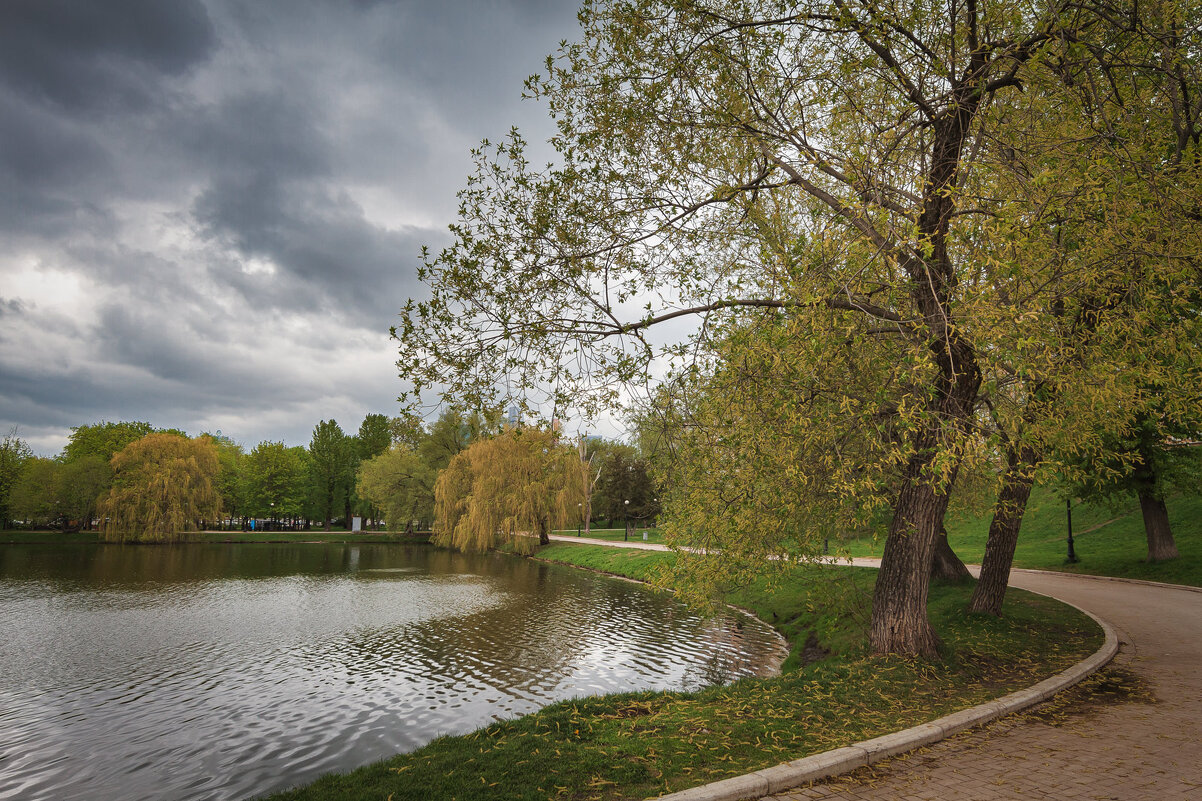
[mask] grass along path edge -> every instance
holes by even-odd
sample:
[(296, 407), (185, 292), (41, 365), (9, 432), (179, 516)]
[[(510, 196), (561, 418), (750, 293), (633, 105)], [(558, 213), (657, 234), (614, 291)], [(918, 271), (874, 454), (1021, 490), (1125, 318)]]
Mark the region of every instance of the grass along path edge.
[[(1103, 630), (1104, 641), (1097, 651), (1063, 671), (1035, 685), (917, 726), (738, 776), (660, 796), (658, 801), (728, 801), (759, 798), (789, 790), (812, 782), (839, 775), (929, 745), (966, 730), (987, 724), (1002, 717), (1024, 711), (1089, 678), (1111, 662), (1119, 651), (1119, 637), (1113, 626), (1093, 613), (1063, 601), (1058, 601), (1087, 615)], [(596, 568), (576, 566), (635, 581), (640, 580)], [(1088, 579), (1108, 579), (1112, 577), (1082, 574)], [(1134, 579), (1117, 578), (1112, 580), (1151, 583)], [(1027, 568), (1024, 572), (1039, 572)]]
[[(864, 643), (874, 570), (840, 567), (813, 567), (747, 589), (733, 600), (773, 625), (789, 640), (791, 652), (780, 677), (743, 680), (694, 692), (639, 692), (575, 699), (557, 703), (533, 714), (494, 724), (464, 736), (438, 738), (420, 749), (273, 796), (275, 800), (426, 799), (580, 799), (639, 799), (770, 769), (797, 758), (844, 748), (947, 716), (978, 704), (997, 705), (997, 697), (1021, 690), (1072, 667), (1095, 651), (1104, 638), (1094, 621), (1080, 612), (1037, 595), (1014, 592), (1002, 620), (969, 615), (964, 611), (971, 585), (932, 587), (930, 613), (945, 642), (944, 661), (935, 663), (867, 655)], [(672, 554), (558, 543), (539, 551), (539, 558), (640, 578)]]

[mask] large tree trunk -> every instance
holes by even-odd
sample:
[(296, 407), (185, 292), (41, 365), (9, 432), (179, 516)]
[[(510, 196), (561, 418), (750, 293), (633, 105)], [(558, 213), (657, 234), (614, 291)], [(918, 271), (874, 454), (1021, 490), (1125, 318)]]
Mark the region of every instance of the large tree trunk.
[(1139, 497), (1148, 545), (1147, 562), (1155, 562), (1177, 558), (1179, 554), (1172, 534), (1164, 501), (1156, 495), (1152, 487), (1141, 487)]
[(1021, 524), (1033, 485), (1034, 451), (1023, 445), (1019, 454), (1009, 453), (1007, 469), (996, 503), (988, 534), (980, 577), (969, 604), (970, 611), (1000, 616)]
[(967, 567), (951, 548), (949, 543), (946, 529), (942, 527), (936, 538), (931, 569), (931, 579), (954, 583), (959, 583), (971, 579), (971, 574)]
[(927, 605), (930, 572), (936, 537), (942, 525), (948, 499), (945, 492), (939, 492), (918, 478), (923, 459), (913, 458), (906, 472), (915, 474), (903, 484), (883, 552), (881, 566), (875, 587), (869, 633), (871, 646), (876, 653), (894, 653), (932, 658), (937, 655), (939, 640), (928, 620)]
[[(909, 278), (911, 296), (921, 320), (923, 339), (937, 369), (924, 410), (930, 417), (910, 443), (912, 455), (906, 465), (875, 588), (869, 634), (873, 652), (936, 658), (939, 641), (928, 620), (926, 607), (936, 538), (941, 530), (954, 475), (941, 475), (937, 460), (950, 441), (969, 435), (981, 379), (974, 348), (956, 324), (953, 299), (957, 280), (956, 268), (948, 252), (948, 234), (956, 200), (961, 154), (979, 107), (989, 70), (984, 47), (969, 54), (969, 79), (957, 84), (948, 113), (933, 120), (930, 158), (917, 225), (918, 245), (900, 260)], [(973, 31), (977, 23), (975, 6), (967, 6)]]

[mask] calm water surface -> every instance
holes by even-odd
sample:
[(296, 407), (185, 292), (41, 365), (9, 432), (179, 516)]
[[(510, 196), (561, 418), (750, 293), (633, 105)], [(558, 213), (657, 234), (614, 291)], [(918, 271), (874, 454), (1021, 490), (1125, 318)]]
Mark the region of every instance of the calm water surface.
[(467, 556), (419, 545), (193, 545), (172, 546), (0, 546), (0, 799), (244, 799), (414, 749), (440, 734), (466, 732), (495, 720), (524, 714), (561, 698), (633, 689), (696, 687), (718, 679), (770, 670), (778, 663), (779, 642), (769, 628), (749, 617), (703, 622), (674, 601), (627, 582), (499, 555)]

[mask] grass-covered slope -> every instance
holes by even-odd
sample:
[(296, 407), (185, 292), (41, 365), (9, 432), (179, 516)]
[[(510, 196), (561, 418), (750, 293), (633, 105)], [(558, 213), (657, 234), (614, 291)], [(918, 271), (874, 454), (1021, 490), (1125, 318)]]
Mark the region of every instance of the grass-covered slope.
[[(1178, 559), (1152, 564), (1146, 563), (1147, 545), (1138, 501), (1133, 496), (1129, 503), (1116, 510), (1100, 504), (1073, 502), (1072, 517), (1077, 565), (1066, 564), (1067, 515), (1064, 499), (1048, 488), (1035, 487), (1021, 526), (1014, 564), (1019, 567), (1125, 577), (1197, 586), (1202, 586), (1202, 497), (1178, 495), (1167, 500), (1170, 523), (1180, 554)], [(980, 515), (964, 514), (948, 516), (947, 527), (951, 546), (965, 562), (980, 564), (992, 513), (987, 511)], [(864, 539), (844, 543), (852, 556), (879, 556), (883, 542)]]
[[(788, 638), (791, 653), (782, 676), (770, 679), (751, 679), (694, 693), (648, 692), (573, 700), (463, 736), (441, 738), (416, 751), (273, 797), (282, 799), (432, 799), (639, 799), (739, 774), (910, 726), (1031, 684), (1074, 663), (1097, 648), (1102, 638), (1095, 624), (1073, 609), (1037, 596), (1014, 592), (1001, 620), (964, 613), (969, 587), (935, 586), (929, 612), (945, 643), (943, 662), (935, 663), (869, 656), (865, 650), (867, 616), (874, 571), (846, 568), (798, 569), (773, 585), (760, 584), (732, 599), (774, 625)], [(540, 550), (538, 557), (641, 579), (671, 554), (560, 544)]]

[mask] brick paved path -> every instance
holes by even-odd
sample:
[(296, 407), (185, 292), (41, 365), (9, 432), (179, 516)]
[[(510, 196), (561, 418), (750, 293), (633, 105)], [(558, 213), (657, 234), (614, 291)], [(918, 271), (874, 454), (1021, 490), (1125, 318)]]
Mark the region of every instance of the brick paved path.
[(1054, 725), (1035, 714), (1002, 721), (977, 732), (967, 732), (936, 745), (839, 778), (771, 797), (775, 801), (834, 799), (841, 801), (908, 801), (1026, 799), (1145, 801), (1202, 801), (1202, 593), (1060, 575), (1016, 571), (1011, 584), (1063, 598), (1105, 618), (1118, 628), (1122, 646), (1115, 664), (1138, 675), (1155, 695), (1155, 702), (1129, 701), (1069, 714)]

